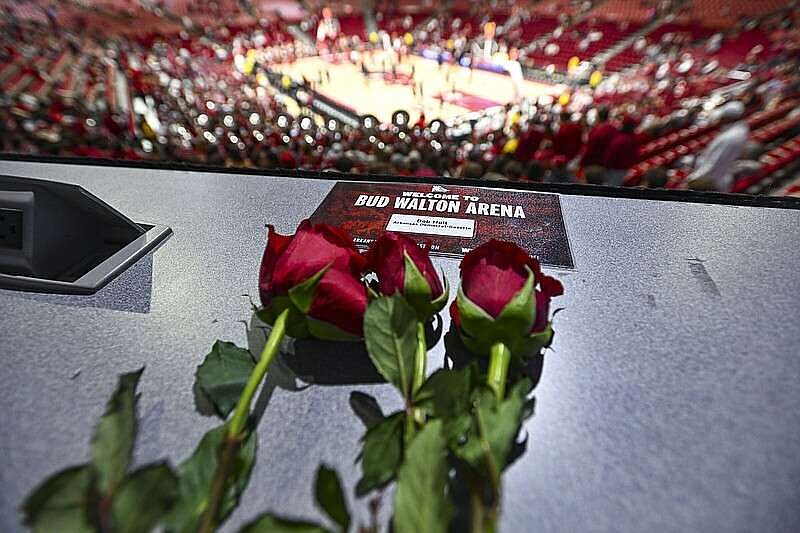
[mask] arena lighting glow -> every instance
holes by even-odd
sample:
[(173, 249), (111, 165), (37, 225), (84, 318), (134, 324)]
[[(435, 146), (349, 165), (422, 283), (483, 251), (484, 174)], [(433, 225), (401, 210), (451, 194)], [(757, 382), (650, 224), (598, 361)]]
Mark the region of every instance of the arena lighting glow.
[(372, 129), (376, 127), (380, 124), (379, 120), (373, 115), (365, 115), (362, 120), (362, 125), (367, 129)]
[(733, 70), (728, 73), (728, 78), (742, 81), (750, 79), (752, 75), (750, 72), (738, 70)]
[(400, 128), (406, 127), (410, 121), (410, 117), (409, 113), (403, 110), (399, 110), (394, 112), (392, 116), (392, 124)]

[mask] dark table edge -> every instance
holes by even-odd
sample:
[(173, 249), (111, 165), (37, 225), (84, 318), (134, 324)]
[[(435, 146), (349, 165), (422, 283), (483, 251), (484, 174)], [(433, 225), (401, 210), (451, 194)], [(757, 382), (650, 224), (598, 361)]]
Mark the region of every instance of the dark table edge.
[(435, 177), (409, 177), (381, 174), (348, 174), (332, 171), (312, 171), (281, 169), (253, 169), (170, 162), (135, 161), (78, 157), (59, 157), (35, 155), (0, 153), (0, 161), (114, 167), (141, 169), (213, 173), (271, 177), (294, 177), (306, 179), (337, 181), (357, 181), (407, 183), (423, 183), (509, 189), (573, 195), (641, 199), (659, 201), (681, 202), (800, 210), (800, 198), (775, 196), (756, 196), (752, 195), (669, 189), (651, 189), (635, 187), (614, 187), (599, 185), (476, 180), (470, 179)]

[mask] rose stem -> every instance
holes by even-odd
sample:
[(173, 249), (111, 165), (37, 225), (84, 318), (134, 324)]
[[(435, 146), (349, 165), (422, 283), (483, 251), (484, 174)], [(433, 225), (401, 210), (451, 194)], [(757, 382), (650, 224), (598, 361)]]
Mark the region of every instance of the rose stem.
[(497, 342), (491, 348), (487, 379), (487, 384), (495, 391), (498, 401), (502, 401), (505, 396), (505, 389), (507, 378), (508, 368), (510, 361), (511, 353), (507, 346), (501, 342)]
[(471, 533), (496, 533), (497, 527), (497, 508), (489, 508), (484, 505), (483, 500), (480, 493), (480, 489), (474, 487), (470, 489), (471, 525)]
[(407, 447), (417, 432), (417, 423), (422, 424), (422, 413), (413, 404), (413, 397), (424, 381), (426, 373), (427, 347), (425, 339), (424, 326), (423, 322), (417, 320), (417, 344), (414, 361), (414, 371), (411, 388), (410, 395), (406, 400), (404, 441)]
[(417, 347), (415, 357), (414, 375), (413, 380), (412, 390), (415, 394), (419, 389), (425, 380), (426, 376), (427, 350), (424, 327), (423, 321), (417, 321)]
[(229, 422), (226, 434), (219, 453), (219, 459), (212, 482), (207, 506), (203, 515), (199, 531), (205, 533), (212, 533), (215, 529), (219, 511), (225, 491), (230, 467), (234, 461), (239, 446), (246, 436), (244, 430), (250, 411), (251, 402), (254, 395), (264, 377), (271, 362), (279, 350), (281, 342), (285, 334), (288, 309), (282, 312), (276, 319), (260, 357), (248, 380), (235, 408), (233, 416)]
[(270, 364), (278, 352), (285, 333), (287, 316), (289, 311), (287, 309), (280, 313), (275, 321), (268, 339), (263, 349), (260, 357), (246, 384), (243, 392), (238, 401), (232, 418), (228, 426), (228, 438), (238, 437), (243, 430), (249, 414), (251, 401), (257, 389), (264, 377)]
[[(427, 349), (424, 324), (422, 321), (417, 321), (417, 347), (415, 355), (414, 368), (414, 375), (412, 385), (412, 395), (416, 393), (425, 381), (426, 377)], [(423, 412), (417, 408), (413, 408), (413, 417), (416, 422), (420, 426), (424, 424)]]

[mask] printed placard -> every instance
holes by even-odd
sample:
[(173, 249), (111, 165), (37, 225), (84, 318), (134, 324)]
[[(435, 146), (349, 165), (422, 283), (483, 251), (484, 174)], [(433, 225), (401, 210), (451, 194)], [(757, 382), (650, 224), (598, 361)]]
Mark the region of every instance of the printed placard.
[(341, 226), (351, 234), (359, 247), (366, 247), (384, 230), (394, 231), (416, 235), (422, 245), (429, 246), (432, 254), (459, 257), (492, 238), (514, 242), (539, 259), (543, 265), (565, 268), (574, 267), (558, 195), (523, 191), (468, 187), (418, 184), (338, 182), (316, 210), (311, 218), (314, 223), (323, 222)]
[(474, 237), (475, 227), (475, 221), (471, 219), (399, 214), (392, 214), (386, 227), (388, 231), (455, 237), (466, 237), (470, 238)]

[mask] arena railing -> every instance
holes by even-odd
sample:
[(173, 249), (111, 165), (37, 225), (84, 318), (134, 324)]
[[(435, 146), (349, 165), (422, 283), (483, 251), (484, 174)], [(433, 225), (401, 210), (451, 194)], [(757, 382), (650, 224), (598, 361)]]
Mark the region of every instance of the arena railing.
[[(800, 198), (781, 196), (768, 196), (671, 189), (654, 189), (638, 187), (617, 187), (576, 183), (554, 183), (511, 181), (496, 181), (443, 177), (413, 177), (385, 174), (358, 174), (342, 173), (332, 170), (316, 171), (281, 169), (268, 169), (210, 166), (191, 163), (124, 160), (0, 153), (0, 161), (10, 161), (82, 166), (104, 166), (112, 168), (122, 167), (185, 172), (202, 172), (233, 175), (261, 176), (265, 179), (278, 178), (295, 178), (313, 180), (430, 184), (530, 191), (571, 195), (628, 198), (658, 201), (713, 204), (752, 207), (791, 209), (800, 209)], [(63, 181), (69, 181), (68, 175)]]

